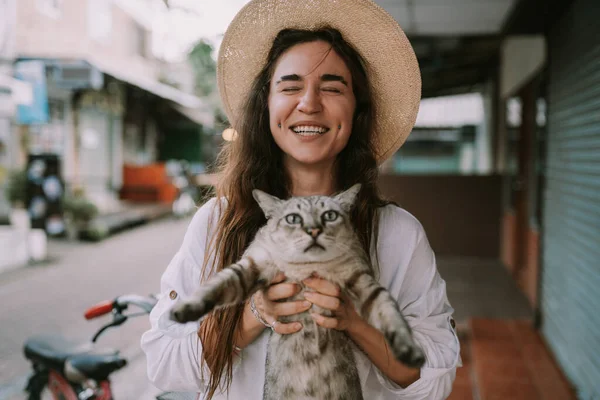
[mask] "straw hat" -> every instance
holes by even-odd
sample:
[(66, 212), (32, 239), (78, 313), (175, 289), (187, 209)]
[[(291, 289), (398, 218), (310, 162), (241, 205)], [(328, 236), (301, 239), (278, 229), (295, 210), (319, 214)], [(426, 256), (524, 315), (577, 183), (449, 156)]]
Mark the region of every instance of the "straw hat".
[(316, 29), (327, 26), (339, 30), (344, 38), (355, 47), (367, 62), (367, 74), (370, 81), (376, 112), (373, 140), (378, 162), (383, 162), (399, 149), (411, 131), (415, 122), (421, 97), (421, 82), (419, 66), (413, 50), (406, 36), (394, 18), (371, 0), (252, 0), (236, 15), (226, 31), (219, 52), (217, 72), (218, 87), (226, 113), (233, 126), (241, 111), (253, 81), (263, 67), (272, 44), (279, 31), (286, 28), (301, 29)]

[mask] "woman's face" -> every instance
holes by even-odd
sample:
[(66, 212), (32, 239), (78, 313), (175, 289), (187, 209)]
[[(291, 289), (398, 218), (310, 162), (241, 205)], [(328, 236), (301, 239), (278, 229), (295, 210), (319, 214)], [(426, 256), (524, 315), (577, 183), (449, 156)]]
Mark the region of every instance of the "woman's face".
[(310, 165), (326, 165), (334, 162), (335, 158), (346, 145), (352, 130), (353, 117), (356, 105), (350, 72), (343, 60), (330, 48), (330, 44), (320, 41), (296, 45), (283, 54), (277, 62), (271, 82), (268, 105), (270, 118), (270, 128), (275, 141), (288, 158), (288, 162)]

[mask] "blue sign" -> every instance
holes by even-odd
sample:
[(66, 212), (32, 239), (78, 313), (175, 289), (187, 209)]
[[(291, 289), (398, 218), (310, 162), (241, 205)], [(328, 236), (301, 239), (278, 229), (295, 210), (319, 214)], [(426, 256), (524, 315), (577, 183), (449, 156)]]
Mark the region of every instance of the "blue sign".
[(48, 98), (45, 65), (44, 61), (34, 60), (24, 60), (15, 63), (15, 78), (30, 83), (33, 90), (33, 102), (29, 105), (18, 105), (16, 119), (18, 124), (22, 124), (26, 125), (33, 124), (43, 124), (49, 122), (49, 115)]

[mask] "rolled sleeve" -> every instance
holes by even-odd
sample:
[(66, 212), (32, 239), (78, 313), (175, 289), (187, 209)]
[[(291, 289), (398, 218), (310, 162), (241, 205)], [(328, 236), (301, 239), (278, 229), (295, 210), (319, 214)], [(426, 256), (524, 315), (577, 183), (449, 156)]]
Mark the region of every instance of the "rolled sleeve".
[(422, 227), (418, 224), (414, 250), (409, 262), (404, 268), (400, 268), (396, 277), (396, 282), (391, 284), (392, 295), (396, 297), (402, 312), (412, 329), (415, 341), (420, 345), (426, 356), (426, 362), (417, 381), (405, 388), (400, 387), (375, 368), (379, 383), (396, 398), (410, 400), (444, 400), (450, 395), (456, 374), (456, 368), (461, 365), (459, 341), (453, 323), (452, 316), (453, 310), (447, 298), (445, 282), (438, 273), (434, 254), (428, 242)]
[[(173, 258), (161, 278), (161, 287), (157, 303), (150, 314), (150, 329), (142, 335), (141, 346), (147, 358), (147, 375), (152, 384), (162, 390), (189, 392), (205, 392), (205, 381), (210, 375), (208, 368), (201, 369), (202, 345), (198, 335), (199, 321), (182, 324), (172, 321), (169, 317), (169, 312), (173, 306), (189, 298), (196, 290), (200, 282), (201, 272), (208, 232), (207, 225), (212, 208), (208, 203), (198, 211), (187, 230), (182, 246)], [(234, 370), (240, 360), (235, 356)]]
[(186, 291), (187, 286), (185, 276), (190, 274), (192, 265), (179, 251), (175, 256), (161, 279), (161, 292), (157, 303), (150, 315), (151, 329), (142, 335), (141, 346), (146, 355), (148, 377), (153, 385), (163, 390), (203, 392), (204, 388), (203, 376), (200, 370), (200, 360), (202, 348), (197, 332), (199, 324), (195, 322), (180, 324), (169, 319), (169, 310), (176, 304), (187, 298), (191, 292)]

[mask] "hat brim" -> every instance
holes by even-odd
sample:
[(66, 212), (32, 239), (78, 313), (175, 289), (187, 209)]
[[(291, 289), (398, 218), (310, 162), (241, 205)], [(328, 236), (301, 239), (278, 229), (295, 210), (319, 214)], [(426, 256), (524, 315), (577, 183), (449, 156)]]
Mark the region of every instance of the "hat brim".
[(421, 76), (415, 53), (407, 37), (393, 17), (371, 0), (252, 0), (243, 7), (230, 24), (224, 36), (218, 56), (217, 73), (218, 87), (225, 111), (233, 126), (241, 112), (255, 78), (263, 68), (274, 39), (281, 30), (287, 28), (313, 30), (327, 26), (339, 30), (346, 41), (352, 44), (367, 62), (367, 70), (376, 112), (372, 140), (378, 164), (392, 156), (403, 144), (413, 128), (418, 112), (421, 96)]

